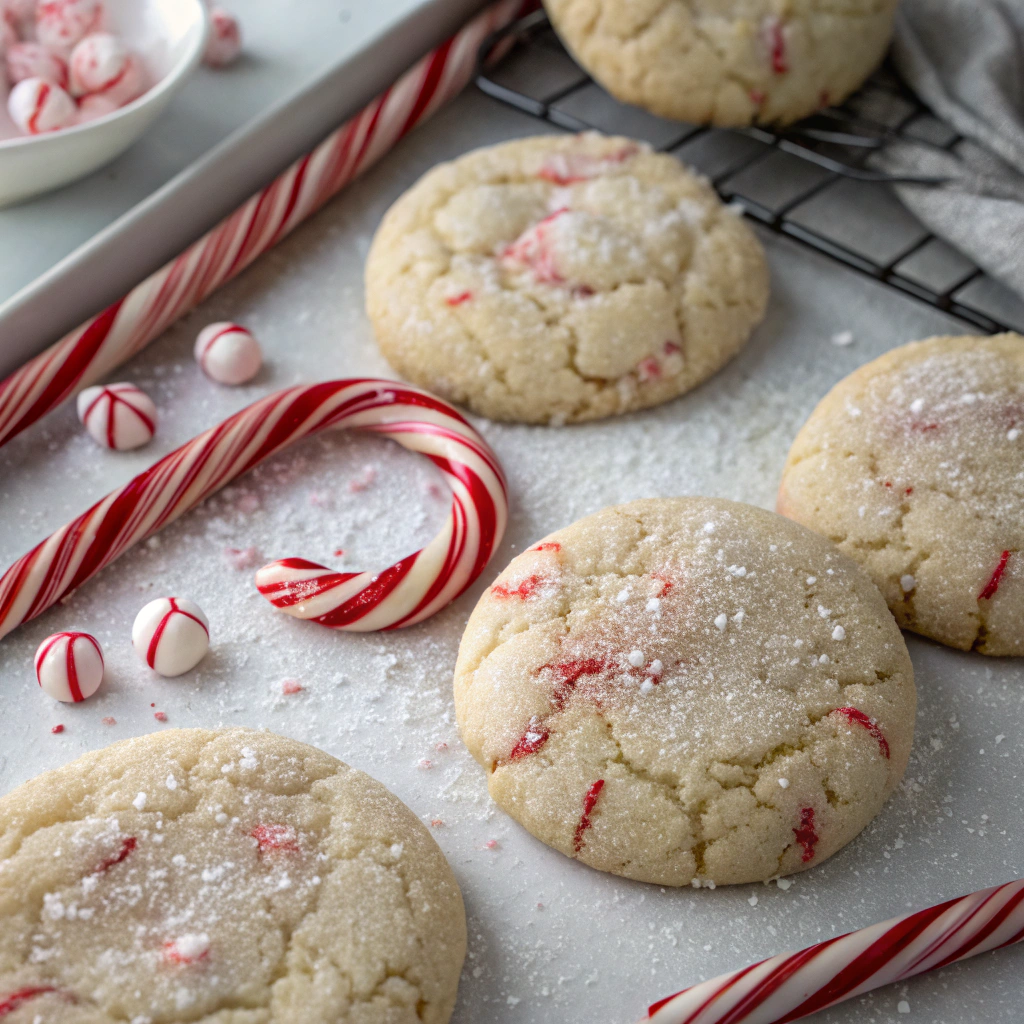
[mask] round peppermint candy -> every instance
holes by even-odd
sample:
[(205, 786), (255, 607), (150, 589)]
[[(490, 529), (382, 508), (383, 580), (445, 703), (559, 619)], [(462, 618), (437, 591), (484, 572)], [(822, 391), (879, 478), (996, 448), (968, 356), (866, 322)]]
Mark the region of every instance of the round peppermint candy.
[(209, 648), (209, 629), (207, 617), (194, 602), (183, 598), (168, 597), (157, 599), (146, 605), (137, 615), (132, 630), (132, 644), (152, 670), (165, 677), (175, 677), (191, 670), (202, 660)]
[(40, 687), (50, 696), (59, 701), (69, 703), (84, 701), (95, 693), (101, 684), (104, 672), (104, 659), (98, 641), (90, 635), (82, 632), (61, 632), (48, 637), (38, 648), (35, 657), (35, 670)]
[(240, 325), (229, 322), (218, 322), (207, 326), (198, 335), (194, 350), (196, 360), (207, 376), (219, 383), (239, 386), (255, 377), (262, 365), (262, 353), (258, 343), (249, 331)]
[(137, 448), (149, 442), (155, 433), (157, 418), (157, 410), (151, 399), (140, 389), (130, 383), (119, 383), (110, 385), (89, 387), (80, 393), (77, 400), (77, 409), (79, 418), (91, 436), (100, 444), (108, 448), (121, 451)]

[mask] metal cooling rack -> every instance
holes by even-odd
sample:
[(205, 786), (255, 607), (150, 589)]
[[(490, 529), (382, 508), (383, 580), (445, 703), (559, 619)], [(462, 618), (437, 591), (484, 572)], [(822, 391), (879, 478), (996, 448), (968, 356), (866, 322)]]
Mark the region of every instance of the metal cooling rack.
[(671, 152), (706, 175), (726, 202), (739, 203), (750, 218), (853, 269), (953, 315), (986, 332), (1024, 329), (1024, 302), (927, 229), (897, 199), (887, 185), (895, 181), (917, 181), (927, 188), (935, 179), (894, 178), (870, 167), (869, 157), (895, 138), (945, 149), (954, 149), (961, 137), (937, 118), (885, 67), (842, 106), (830, 108), (784, 131), (754, 127), (732, 130), (695, 126), (662, 119), (614, 100), (575, 63), (552, 30), (543, 11), (534, 11), (487, 42), (482, 53), (492, 53), (497, 42), (517, 42), (499, 62), (477, 76), (476, 85), (487, 95), (567, 132), (592, 129), (644, 139), (660, 151)]

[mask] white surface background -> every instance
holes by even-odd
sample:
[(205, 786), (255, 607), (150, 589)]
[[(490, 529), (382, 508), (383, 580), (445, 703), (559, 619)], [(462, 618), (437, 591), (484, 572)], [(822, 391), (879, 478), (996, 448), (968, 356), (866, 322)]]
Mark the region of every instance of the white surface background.
[[(768, 319), (739, 358), (699, 391), (653, 411), (562, 430), (479, 423), (507, 469), (513, 506), (508, 538), (482, 581), (451, 607), (421, 627), (385, 635), (340, 635), (278, 615), (256, 594), (249, 571), (232, 570), (223, 549), (256, 546), (266, 559), (292, 554), (357, 568), (381, 568), (430, 537), (445, 509), (428, 491), (432, 473), (424, 462), (381, 440), (341, 434), (314, 439), (272, 461), (163, 533), (158, 542), (130, 552), (68, 601), (0, 642), (0, 793), (93, 747), (167, 726), (261, 725), (322, 747), (383, 781), (433, 827), (464, 889), (471, 942), (455, 1024), (630, 1024), (650, 1001), (719, 971), (1022, 874), (1021, 764), (1024, 672), (1021, 660), (990, 660), (908, 638), (918, 677), (920, 711), (914, 752), (905, 784), (860, 839), (783, 891), (773, 884), (672, 892), (599, 874), (543, 847), (489, 803), (483, 774), (456, 737), (450, 685), (459, 636), (476, 596), (514, 553), (548, 532), (607, 504), (648, 495), (715, 494), (771, 507), (788, 444), (820, 396), (850, 370), (896, 344), (959, 325), (774, 236), (764, 235), (774, 279)], [(537, 124), (470, 92), (407, 140), (371, 174), (117, 374), (149, 390), (162, 412), (158, 437), (140, 453), (114, 454), (96, 448), (67, 406), (0, 450), (0, 563), (7, 564), (56, 527), (163, 454), (260, 395), (293, 383), (354, 374), (388, 374), (362, 312), (362, 265), (372, 232), (389, 203), (431, 165), (477, 145), (537, 131)], [(820, 1022), (1008, 1022), (1021, 1020), (1023, 950), (1007, 950), (818, 1016)], [(214, 650), (195, 672), (174, 681), (158, 680), (137, 659), (128, 642), (132, 618), (144, 602), (165, 593), (197, 600), (211, 618)], [(109, 677), (97, 697), (78, 707), (55, 705), (34, 684), (31, 654), (46, 634), (69, 627), (92, 631), (105, 647)], [(264, 344), (269, 363), (256, 382), (242, 389), (221, 389), (201, 376), (189, 353), (199, 327), (227, 316), (250, 325)], [(836, 349), (829, 336), (847, 328), (857, 336), (851, 348)], [(282, 696), (285, 678), (301, 680), (302, 694)], [(371, 487), (353, 492), (369, 465), (377, 474)], [(896, 1012), (901, 998), (909, 1001), (910, 1017)]]

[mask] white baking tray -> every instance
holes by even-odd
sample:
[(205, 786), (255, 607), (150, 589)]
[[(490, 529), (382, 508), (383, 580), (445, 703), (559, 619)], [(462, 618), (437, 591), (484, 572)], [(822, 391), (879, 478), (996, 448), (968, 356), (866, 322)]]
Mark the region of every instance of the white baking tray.
[[(383, 635), (339, 635), (275, 614), (254, 590), (250, 572), (230, 569), (223, 549), (256, 546), (265, 558), (298, 555), (363, 568), (382, 567), (431, 537), (446, 509), (427, 489), (433, 475), (425, 462), (381, 439), (340, 434), (314, 438), (267, 464), (104, 572), (69, 601), (0, 641), (0, 793), (91, 748), (167, 726), (260, 726), (316, 744), (383, 781), (433, 827), (463, 887), (470, 920), (470, 947), (455, 1024), (632, 1024), (651, 1001), (701, 978), (961, 893), (1024, 875), (1021, 757), (1024, 750), (1024, 663), (963, 654), (908, 636), (920, 693), (917, 737), (905, 783), (870, 827), (844, 850), (782, 891), (775, 884), (672, 891), (601, 875), (540, 845), (490, 803), (482, 771), (462, 748), (454, 726), (451, 677), (461, 630), (478, 594), (513, 554), (544, 534), (610, 503), (657, 495), (712, 494), (770, 507), (789, 443), (821, 395), (856, 366), (909, 339), (960, 330), (960, 324), (774, 235), (763, 234), (774, 280), (768, 319), (736, 360), (696, 392), (645, 413), (562, 430), (478, 422), (507, 469), (513, 510), (506, 540), (483, 579), (448, 610), (416, 628)], [(298, 382), (361, 374), (389, 375), (362, 311), (362, 267), (372, 233), (388, 205), (425, 170), (472, 147), (537, 132), (537, 123), (471, 91), (410, 136), (375, 170), (117, 374), (149, 390), (161, 409), (160, 431), (150, 448), (122, 455), (97, 450), (65, 407), (0, 450), (0, 562), (7, 564), (57, 526), (161, 455), (264, 393)], [(1010, 949), (892, 988), (814, 1018), (836, 1024), (1019, 1022), (1022, 1018), (1024, 950)], [(128, 642), (132, 617), (147, 599), (169, 593), (192, 597), (210, 614), (214, 648), (195, 674), (161, 681), (139, 663)], [(108, 657), (108, 679), (99, 695), (79, 707), (58, 706), (40, 694), (32, 673), (32, 653), (46, 634), (73, 626), (96, 634)], [(189, 355), (196, 332), (207, 322), (229, 317), (250, 325), (267, 349), (268, 366), (252, 386), (220, 389), (203, 377)], [(303, 693), (284, 698), (283, 679), (300, 679)], [(851, 330), (855, 344), (836, 349), (830, 337)]]

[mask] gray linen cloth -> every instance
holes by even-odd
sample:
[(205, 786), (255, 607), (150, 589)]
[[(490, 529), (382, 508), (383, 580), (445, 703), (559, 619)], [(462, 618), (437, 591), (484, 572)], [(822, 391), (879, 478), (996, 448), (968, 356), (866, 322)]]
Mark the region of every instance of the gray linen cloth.
[(950, 152), (902, 141), (888, 146), (873, 163), (890, 172), (951, 178), (940, 186), (896, 185), (901, 200), (930, 228), (1024, 297), (1024, 0), (903, 0), (897, 16), (893, 55), (897, 70), (918, 96), (965, 139)]

